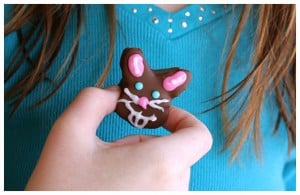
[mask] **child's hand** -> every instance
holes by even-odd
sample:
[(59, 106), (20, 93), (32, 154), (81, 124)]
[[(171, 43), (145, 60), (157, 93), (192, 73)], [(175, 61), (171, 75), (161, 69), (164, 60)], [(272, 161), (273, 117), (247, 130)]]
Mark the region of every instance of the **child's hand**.
[[(96, 88), (88, 88), (83, 90), (74, 101), (58, 119), (55, 123), (48, 137), (39, 160), (26, 188), (28, 190), (167, 190), (187, 190), (188, 188), (190, 173), (190, 167), (206, 153), (208, 152), (212, 144), (212, 138), (207, 128), (198, 120), (190, 114), (172, 106), (168, 120), (165, 125), (166, 128), (173, 132), (170, 136), (158, 137), (140, 135), (130, 136), (112, 143), (108, 143), (101, 140), (96, 136), (96, 130), (103, 118), (108, 114), (114, 111), (120, 93), (118, 87), (112, 87), (109, 89), (103, 90)], [(110, 131), (120, 131), (123, 129), (115, 129), (113, 122)]]

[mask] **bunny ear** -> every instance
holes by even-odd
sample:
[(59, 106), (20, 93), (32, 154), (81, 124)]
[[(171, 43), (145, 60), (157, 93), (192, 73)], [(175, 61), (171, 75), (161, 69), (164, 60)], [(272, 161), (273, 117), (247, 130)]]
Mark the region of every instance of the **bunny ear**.
[(167, 91), (172, 91), (176, 89), (178, 87), (182, 85), (186, 82), (187, 78), (187, 74), (183, 71), (177, 71), (177, 72), (170, 76), (166, 77), (163, 81), (163, 88)]
[(144, 68), (143, 57), (139, 54), (134, 54), (130, 56), (128, 60), (128, 67), (131, 74), (135, 77), (140, 77), (142, 76), (144, 72)]

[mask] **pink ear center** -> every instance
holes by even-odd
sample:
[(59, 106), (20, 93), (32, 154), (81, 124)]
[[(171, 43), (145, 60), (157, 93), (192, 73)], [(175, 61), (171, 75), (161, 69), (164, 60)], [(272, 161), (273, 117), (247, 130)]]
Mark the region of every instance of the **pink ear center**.
[(144, 69), (143, 59), (141, 55), (137, 54), (134, 54), (130, 56), (128, 62), (128, 66), (131, 73), (134, 77), (141, 77), (143, 75)]
[(187, 78), (187, 74), (183, 71), (179, 71), (174, 74), (165, 78), (163, 81), (163, 88), (167, 91), (172, 91), (183, 84), (184, 84)]

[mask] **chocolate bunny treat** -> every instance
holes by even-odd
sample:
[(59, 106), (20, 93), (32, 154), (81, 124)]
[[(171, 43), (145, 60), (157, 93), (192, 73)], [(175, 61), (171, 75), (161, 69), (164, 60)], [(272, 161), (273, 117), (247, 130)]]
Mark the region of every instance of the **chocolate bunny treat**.
[(173, 68), (157, 70), (151, 70), (143, 56), (143, 52), (138, 48), (126, 48), (123, 52), (121, 57), (120, 64), (122, 71), (122, 78), (119, 84), (122, 90), (122, 91), (117, 104), (116, 111), (122, 118), (126, 120), (135, 127), (140, 128), (157, 128), (164, 124), (168, 116), (172, 98), (176, 97), (186, 88), (191, 78), (190, 72), (177, 68)]

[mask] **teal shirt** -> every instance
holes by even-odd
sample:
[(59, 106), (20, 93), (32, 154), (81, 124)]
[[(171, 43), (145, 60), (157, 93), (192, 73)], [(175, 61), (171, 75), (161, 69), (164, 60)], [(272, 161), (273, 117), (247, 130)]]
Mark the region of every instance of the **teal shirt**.
[[(234, 12), (231, 5), (190, 5), (176, 12), (169, 13), (153, 5), (116, 5), (117, 29), (112, 67), (104, 86), (117, 85), (121, 78), (121, 71), (119, 65), (120, 56), (125, 47), (137, 47), (142, 49), (146, 58), (152, 69), (159, 69), (177, 66), (190, 71), (193, 77), (187, 89), (177, 98), (172, 101), (173, 105), (184, 109), (193, 114), (206, 124), (213, 137), (213, 146), (210, 152), (195, 164), (191, 169), (190, 190), (295, 190), (295, 150), (288, 156), (287, 151), (288, 146), (286, 129), (282, 121), (277, 134), (272, 135), (278, 111), (273, 94), (267, 94), (261, 115), (262, 144), (260, 161), (255, 158), (255, 153), (251, 139), (247, 140), (237, 161), (230, 163), (230, 150), (221, 152), (225, 139), (222, 127), (220, 107), (203, 114), (200, 113), (218, 103), (218, 101), (206, 101), (220, 94), (224, 69), (223, 63), (241, 10), (239, 6)], [(109, 39), (107, 16), (103, 5), (84, 5), (85, 17), (79, 46), (78, 55), (73, 71), (60, 89), (50, 99), (40, 106), (33, 109), (27, 108), (42, 96), (46, 89), (51, 88), (51, 83), (47, 81), (41, 83), (25, 100), (9, 120), (8, 115), (12, 108), (8, 101), (5, 101), (5, 117), (4, 184), (5, 190), (23, 190), (30, 175), (37, 161), (52, 124), (82, 89), (94, 85), (105, 66), (108, 53)], [(255, 32), (256, 16), (255, 10), (251, 15), (242, 33), (234, 60), (229, 82), (229, 87), (233, 86), (243, 79), (249, 72), (251, 68), (251, 55), (253, 51), (253, 40)], [(104, 119), (97, 131), (97, 136), (106, 141), (112, 141), (128, 135), (135, 134), (168, 135), (167, 131), (162, 128), (152, 130), (146, 129), (136, 129), (120, 118), (116, 113), (112, 113)], [(53, 80), (56, 72), (68, 53), (75, 35), (76, 15), (74, 11), (68, 24), (61, 51), (53, 63), (53, 66), (47, 76)], [(5, 37), (5, 67), (17, 47), (17, 37), (15, 32)], [(230, 103), (233, 112), (237, 110), (242, 103), (248, 88)], [(5, 85), (5, 89), (9, 88), (21, 75), (21, 69)], [(10, 9), (6, 6), (6, 13)], [(24, 68), (28, 65), (25, 61)]]

